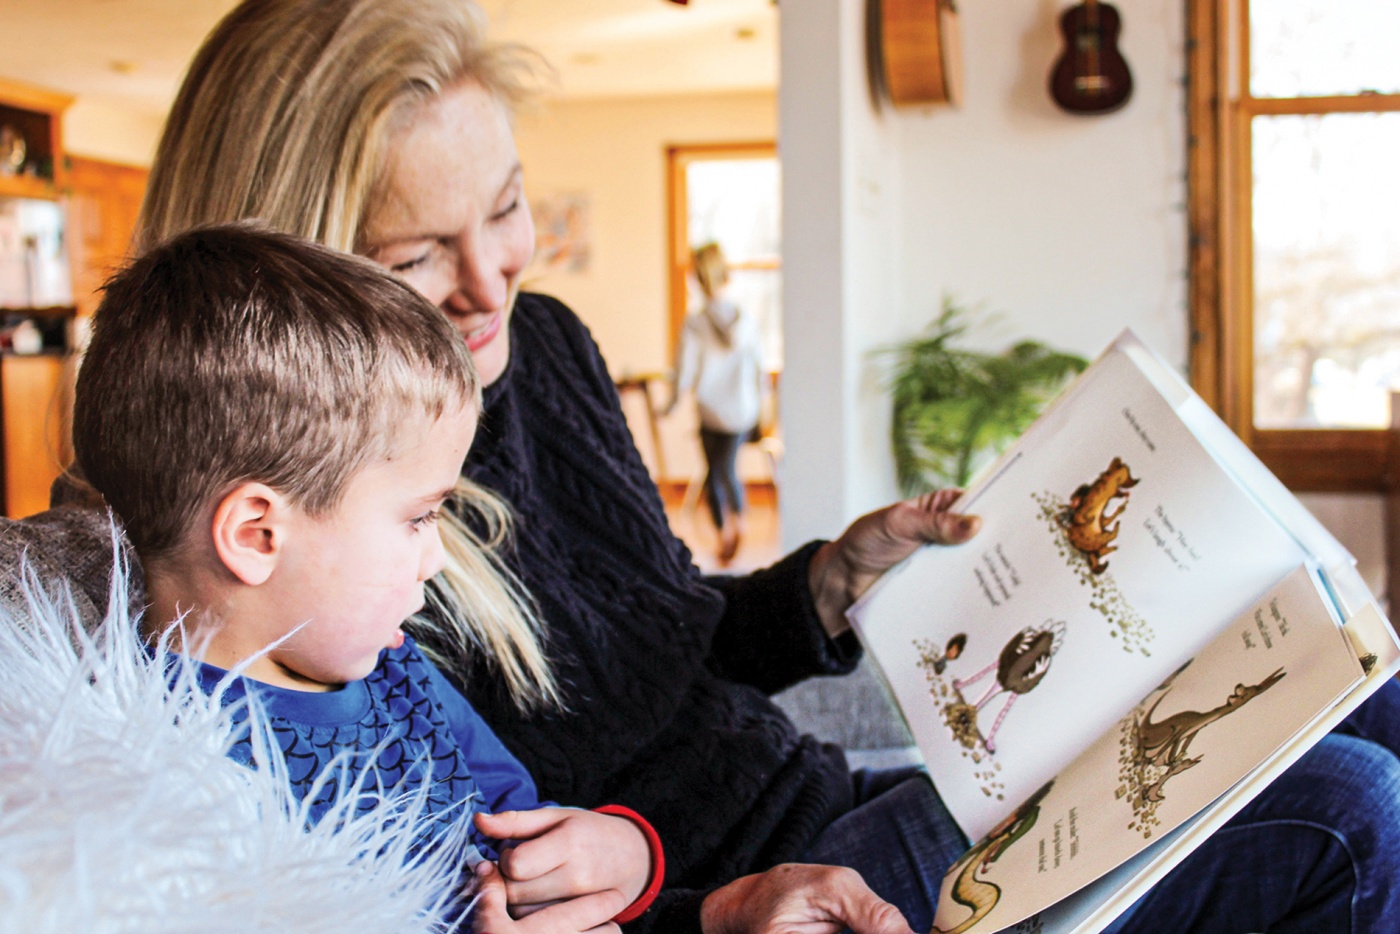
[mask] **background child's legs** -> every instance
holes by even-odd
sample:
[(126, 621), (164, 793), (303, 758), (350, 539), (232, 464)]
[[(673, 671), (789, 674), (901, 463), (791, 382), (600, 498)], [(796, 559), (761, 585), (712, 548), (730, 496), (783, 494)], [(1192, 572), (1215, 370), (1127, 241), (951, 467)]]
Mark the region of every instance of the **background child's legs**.
[(740, 516), (744, 508), (743, 490), (736, 473), (737, 456), (741, 441), (741, 435), (711, 429), (701, 426), (700, 438), (708, 469), (705, 484), (706, 496), (716, 528), (723, 528), (727, 515)]

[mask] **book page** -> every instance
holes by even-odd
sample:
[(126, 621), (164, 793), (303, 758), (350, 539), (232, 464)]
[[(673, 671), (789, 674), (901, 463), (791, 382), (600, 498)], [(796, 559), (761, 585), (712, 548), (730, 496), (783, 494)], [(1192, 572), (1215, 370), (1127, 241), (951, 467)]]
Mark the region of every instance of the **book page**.
[(850, 611), (852, 623), (893, 693), (947, 805), (969, 838), (982, 836), (1120, 719), (1141, 697), (1210, 641), (1218, 630), (1308, 557), (1306, 550), (1217, 464), (1158, 389), (1117, 345), (1090, 367), (965, 496), (959, 508), (982, 516), (983, 531), (963, 547), (926, 547), (881, 579)]
[(972, 848), (945, 878), (935, 931), (998, 931), (1052, 905), (1119, 866), (1192, 818), (1261, 764), (1362, 680), (1363, 670), (1309, 569), (1301, 566), (1222, 631), (1202, 652), (1169, 675), (1087, 750)]

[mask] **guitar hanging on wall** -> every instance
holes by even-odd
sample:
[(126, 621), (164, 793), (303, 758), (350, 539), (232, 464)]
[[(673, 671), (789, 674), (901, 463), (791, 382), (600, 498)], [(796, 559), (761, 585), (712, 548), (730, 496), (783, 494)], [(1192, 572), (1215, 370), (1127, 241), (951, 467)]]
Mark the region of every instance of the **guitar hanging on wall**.
[(1122, 21), (1115, 6), (1100, 0), (1083, 0), (1078, 4), (1066, 10), (1060, 18), (1060, 26), (1065, 42), (1065, 49), (1052, 70), (1049, 83), (1052, 98), (1063, 110), (1078, 114), (1103, 114), (1117, 110), (1125, 104), (1132, 92), (1132, 78), (1127, 64), (1116, 45)]

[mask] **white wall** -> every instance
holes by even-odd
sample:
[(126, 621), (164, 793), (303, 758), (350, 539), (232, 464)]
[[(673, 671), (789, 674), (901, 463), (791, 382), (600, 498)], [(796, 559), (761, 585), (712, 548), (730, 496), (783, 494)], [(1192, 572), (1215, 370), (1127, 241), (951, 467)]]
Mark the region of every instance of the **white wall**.
[[(867, 97), (862, 38), (865, 0), (807, 0), (783, 8), (779, 137), (784, 169), (785, 322), (788, 360), (782, 409), (788, 456), (781, 499), (784, 545), (835, 533), (847, 520), (894, 498), (893, 465), (888, 443), (888, 398), (878, 387), (869, 351), (920, 330), (936, 315), (944, 292), (1001, 315), (997, 323), (973, 338), (993, 349), (1027, 335), (1092, 357), (1123, 327), (1131, 327), (1170, 363), (1184, 370), (1187, 357), (1184, 71), (1184, 3), (1120, 4), (1125, 24), (1119, 45), (1134, 74), (1135, 92), (1123, 110), (1103, 117), (1072, 116), (1056, 109), (1045, 87), (1060, 48), (1059, 0), (1009, 0), (960, 5), (966, 71), (962, 109), (936, 108), (876, 112)], [(1377, 497), (1305, 496), (1304, 501), (1358, 557), (1363, 575), (1376, 590), (1383, 582), (1382, 528)]]
[(737, 94), (548, 102), (536, 113), (523, 114), (518, 122), (517, 137), (529, 197), (558, 193), (584, 193), (590, 198), (592, 245), (590, 268), (582, 273), (557, 272), (538, 279), (534, 285), (570, 304), (595, 334), (614, 375), (662, 370), (670, 367), (667, 266), (666, 147), (673, 144), (773, 140), (776, 135), (776, 98), (772, 93)]

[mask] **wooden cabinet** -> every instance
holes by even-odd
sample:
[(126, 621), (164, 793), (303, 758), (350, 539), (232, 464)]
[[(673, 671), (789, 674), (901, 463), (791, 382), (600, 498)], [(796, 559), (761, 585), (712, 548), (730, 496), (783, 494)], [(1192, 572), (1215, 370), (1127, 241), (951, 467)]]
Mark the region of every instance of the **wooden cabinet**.
[(0, 417), (3, 421), (3, 455), (0, 459), (0, 470), (3, 474), (4, 515), (20, 518), (48, 509), (50, 486), (70, 458), (67, 447), (69, 365), (67, 355), (47, 353), (33, 356), (7, 354), (0, 358)]
[(55, 199), (63, 186), (64, 167), (60, 116), (72, 101), (71, 97), (6, 80), (0, 79), (0, 197)]
[[(91, 315), (98, 303), (100, 286), (126, 258), (149, 172), (145, 169), (80, 158), (65, 159), (61, 136), (61, 115), (71, 98), (0, 79), (0, 198), (61, 199), (65, 214), (64, 231), (72, 280), (74, 308), (79, 316)], [(62, 347), (47, 347), (43, 353), (31, 356), (0, 354), (0, 513), (15, 519), (47, 509), (51, 484), (71, 458), (70, 425), (75, 358)], [(74, 309), (5, 309), (4, 314), (18, 314), (55, 325), (54, 314), (69, 319)], [(15, 158), (7, 165), (4, 161), (7, 151)]]
[(127, 257), (149, 174), (146, 169), (73, 156), (68, 160), (67, 191), (66, 197), (68, 241), (72, 269), (74, 302), (80, 316), (91, 315), (100, 299), (99, 288)]

